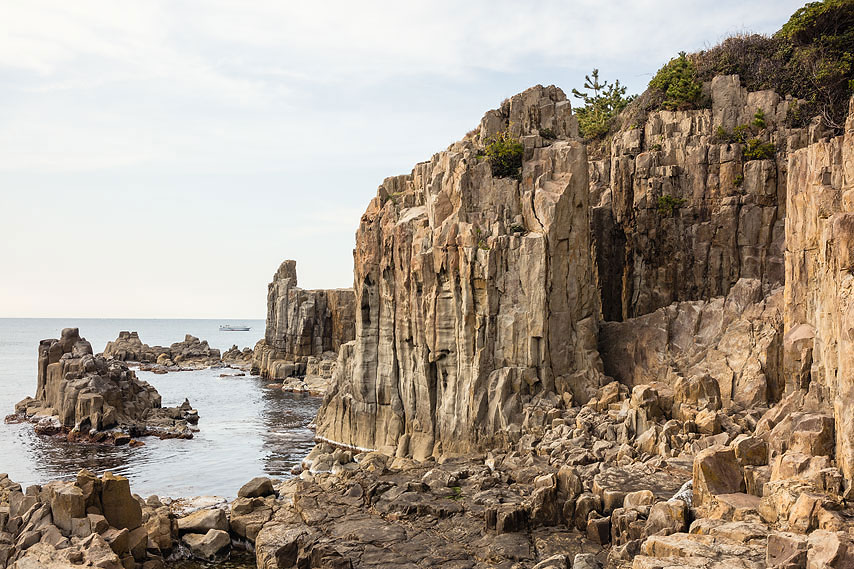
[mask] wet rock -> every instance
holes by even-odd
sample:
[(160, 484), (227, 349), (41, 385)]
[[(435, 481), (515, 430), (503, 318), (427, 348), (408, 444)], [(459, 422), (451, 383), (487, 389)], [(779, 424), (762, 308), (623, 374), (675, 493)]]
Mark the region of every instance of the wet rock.
[(132, 437), (154, 434), (163, 438), (192, 438), (187, 422), (197, 421), (198, 414), (190, 408), (161, 408), (161, 396), (151, 385), (139, 379), (124, 363), (94, 355), (88, 342), (79, 336), (78, 328), (66, 328), (60, 339), (42, 340), (39, 347), (37, 388), (35, 397), (25, 399), (16, 405), (18, 415), (35, 423), (36, 433), (47, 435), (62, 435), (72, 442), (87, 442), (110, 443), (118, 445), (132, 443)]

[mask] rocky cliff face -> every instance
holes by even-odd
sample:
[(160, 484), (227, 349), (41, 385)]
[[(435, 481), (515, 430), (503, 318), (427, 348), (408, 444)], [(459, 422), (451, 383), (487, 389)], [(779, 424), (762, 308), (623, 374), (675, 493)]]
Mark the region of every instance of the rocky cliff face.
[[(788, 153), (822, 136), (821, 128), (791, 129), (784, 126), (792, 100), (771, 91), (746, 92), (736, 76), (718, 76), (704, 87), (711, 100), (711, 109), (679, 111), (657, 111), (649, 113), (644, 122), (616, 133), (608, 157), (591, 161), (592, 227), (597, 249), (597, 266), (605, 320), (620, 320), (640, 316), (677, 301), (704, 300), (724, 296), (740, 278), (759, 279), (766, 292), (783, 284), (784, 221), (786, 212)], [(775, 145), (773, 158), (751, 159), (745, 139), (754, 137)]]
[[(559, 88), (538, 86), (508, 100), (500, 109), (487, 113), (476, 132), (416, 166), (410, 174), (386, 179), (363, 216), (355, 239), (356, 337), (340, 351), (333, 389), (327, 396), (318, 417), (318, 435), (341, 444), (363, 448), (379, 448), (422, 459), (431, 455), (466, 452), (491, 442), (496, 433), (519, 432), (528, 405), (539, 398), (587, 400), (601, 382), (601, 365), (596, 348), (598, 303), (593, 283), (588, 224), (587, 158), (584, 145), (573, 138), (577, 129), (567, 100)], [(483, 143), (504, 130), (521, 139), (525, 146), (521, 180), (493, 177), (489, 163), (478, 156)], [(538, 134), (548, 129), (557, 140), (546, 140)]]
[(296, 261), (286, 260), (281, 264), (268, 288), (267, 305), (268, 309), (265, 336), (255, 347), (253, 359), (253, 372), (275, 380), (297, 375), (305, 375), (308, 367), (313, 371), (322, 372), (331, 377), (330, 366), (319, 365), (320, 360), (333, 360), (340, 346), (354, 338), (355, 303), (353, 289), (305, 290), (297, 287)]
[(850, 411), (854, 397), (854, 259), (854, 117), (849, 113), (844, 136), (822, 140), (791, 154), (789, 162), (789, 190), (787, 202), (786, 234), (785, 335), (783, 355), (783, 370), (789, 391), (804, 390), (809, 393), (809, 405), (835, 410), (837, 460), (849, 481), (854, 480), (854, 414)]

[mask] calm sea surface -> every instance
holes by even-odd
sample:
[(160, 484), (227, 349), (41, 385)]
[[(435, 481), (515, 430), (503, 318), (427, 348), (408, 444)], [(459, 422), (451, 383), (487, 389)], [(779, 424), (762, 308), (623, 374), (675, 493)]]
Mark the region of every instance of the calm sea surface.
[[(150, 437), (143, 439), (146, 445), (139, 448), (74, 445), (34, 434), (30, 424), (0, 424), (0, 472), (7, 472), (12, 479), (25, 485), (74, 476), (83, 467), (100, 473), (110, 470), (130, 478), (132, 491), (144, 496), (155, 494), (172, 497), (207, 495), (234, 497), (242, 484), (258, 475), (285, 477), (312, 447), (313, 431), (306, 427), (313, 421), (320, 399), (286, 393), (266, 387), (266, 382), (257, 377), (219, 378), (220, 373), (234, 370), (210, 369), (196, 372), (175, 372), (162, 375), (136, 371), (139, 377), (153, 385), (161, 393), (163, 406), (178, 405), (187, 397), (200, 414), (199, 431), (192, 440), (160, 440)], [(142, 341), (150, 345), (167, 345), (182, 340), (187, 333), (208, 341), (212, 347), (224, 350), (236, 344), (241, 348), (254, 345), (263, 335), (264, 322), (260, 320), (153, 320), (91, 319), (0, 319), (0, 417), (12, 413), (16, 402), (35, 393), (37, 378), (37, 347), (41, 339), (59, 337), (62, 327), (78, 327), (97, 354), (123, 330), (138, 331)], [(252, 326), (250, 332), (220, 332), (218, 326), (224, 323)]]

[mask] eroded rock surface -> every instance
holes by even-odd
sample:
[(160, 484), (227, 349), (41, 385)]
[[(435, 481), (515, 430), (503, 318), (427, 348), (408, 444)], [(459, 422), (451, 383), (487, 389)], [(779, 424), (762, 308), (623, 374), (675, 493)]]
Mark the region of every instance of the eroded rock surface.
[[(137, 332), (121, 331), (116, 341), (108, 342), (102, 355), (106, 358), (152, 365), (143, 366), (148, 370), (165, 372), (189, 369), (202, 369), (223, 364), (219, 350), (209, 346), (208, 342), (187, 334), (184, 341), (173, 343), (169, 347), (155, 346), (149, 346), (141, 341)], [(236, 357), (232, 351), (230, 357)]]
[(72, 440), (89, 440), (119, 444), (131, 443), (131, 437), (153, 435), (163, 438), (192, 438), (191, 424), (198, 422), (198, 414), (187, 401), (179, 407), (161, 408), (161, 396), (154, 387), (142, 380), (122, 362), (93, 355), (91, 346), (79, 333), (77, 328), (65, 328), (60, 339), (42, 340), (39, 347), (37, 387), (35, 397), (29, 397), (15, 405), (16, 415), (7, 417), (7, 421), (25, 419), (36, 423), (36, 431), (43, 434), (61, 434)]
[(323, 395), (329, 384), (334, 370), (337, 352), (341, 345), (354, 339), (355, 302), (353, 289), (305, 290), (297, 286), (296, 261), (286, 260), (281, 264), (268, 288), (268, 310), (265, 337), (255, 347), (251, 372), (270, 379), (286, 380), (285, 388), (294, 391), (308, 391)]
[[(501, 109), (488, 112), (474, 134), (417, 165), (411, 174), (386, 179), (363, 216), (357, 233), (355, 254), (356, 338), (340, 350), (333, 385), (318, 415), (318, 435), (336, 443), (420, 458), (451, 453), (464, 453), (492, 444), (494, 436), (517, 432), (525, 420), (526, 408), (540, 398), (572, 397), (585, 402), (601, 383), (601, 364), (595, 347), (598, 309), (589, 252), (587, 172), (586, 148), (578, 141), (569, 103), (560, 88), (537, 86), (509, 99)], [(525, 147), (521, 179), (493, 177), (489, 162), (479, 158), (480, 145), (503, 130), (521, 138)], [(552, 141), (538, 135), (547, 128), (558, 138)]]

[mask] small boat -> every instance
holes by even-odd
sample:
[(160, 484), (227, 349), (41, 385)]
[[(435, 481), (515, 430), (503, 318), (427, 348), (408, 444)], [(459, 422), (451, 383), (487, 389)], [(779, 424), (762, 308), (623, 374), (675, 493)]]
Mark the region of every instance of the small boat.
[(220, 325), (219, 328), (220, 331), (249, 331), (251, 328), (247, 326), (236, 326), (225, 324), (227, 325)]

